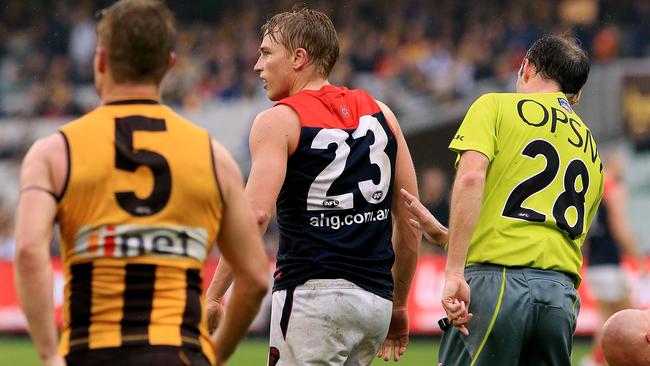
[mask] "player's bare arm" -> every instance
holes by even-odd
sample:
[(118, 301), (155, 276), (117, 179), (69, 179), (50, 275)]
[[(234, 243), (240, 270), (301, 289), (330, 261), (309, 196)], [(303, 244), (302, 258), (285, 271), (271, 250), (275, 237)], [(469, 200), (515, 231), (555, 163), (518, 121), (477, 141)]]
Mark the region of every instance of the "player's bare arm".
[(27, 319), (29, 331), (43, 365), (64, 365), (64, 360), (57, 352), (58, 340), (54, 314), (53, 293), (53, 278), (49, 248), (53, 234), (53, 228), (56, 217), (57, 203), (54, 196), (62, 192), (65, 173), (65, 142), (60, 134), (56, 134), (36, 141), (27, 154), (23, 162), (20, 179), (20, 195), (16, 215), (16, 243), (15, 278), (18, 295)]
[[(420, 231), (409, 225), (410, 215), (405, 206), (401, 203), (398, 195), (394, 194), (392, 199), (391, 206), (393, 221), (393, 234), (392, 239), (395, 256), (395, 262), (393, 266), (393, 279), (394, 283), (393, 300), (393, 312), (390, 327), (385, 343), (379, 350), (377, 356), (387, 361), (391, 358), (391, 351), (395, 362), (399, 360), (408, 347), (409, 337), (407, 305), (410, 286), (415, 272), (421, 239)], [(414, 168), (408, 147), (395, 116), (385, 104), (377, 102), (396, 136), (398, 149), (396, 158), (395, 177), (395, 189), (407, 189), (417, 194), (417, 183)]]
[(265, 232), (286, 175), (287, 160), (296, 148), (298, 143), (300, 132), (300, 126), (298, 116), (289, 106), (279, 105), (261, 112), (255, 119), (249, 138), (249, 146), (252, 162), (250, 174), (246, 186), (245, 193), (256, 215), (261, 232)]
[[(286, 164), (289, 154), (295, 149), (299, 136), (299, 124), (297, 116), (289, 107), (280, 105), (261, 112), (255, 119), (250, 133), (249, 142), (252, 161), (251, 171), (245, 190), (247, 201), (252, 207), (260, 234), (265, 232), (278, 195), (283, 183), (286, 172)], [(231, 269), (227, 260), (221, 259), (218, 265), (207, 293), (209, 328), (216, 327), (221, 311), (221, 302), (232, 281)]]
[(480, 213), (483, 194), (489, 159), (481, 153), (469, 150), (463, 153), (460, 159), (452, 193), (449, 241), (446, 266), (446, 278), (443, 292), (442, 305), (452, 323), (459, 328), (463, 334), (468, 335), (468, 331), (465, 326), (471, 319), (472, 315), (468, 313), (470, 298), (470, 289), (464, 278), (464, 271), (469, 244)]
[(218, 364), (224, 361), (233, 353), (238, 342), (246, 332), (249, 324), (257, 313), (262, 299), (268, 288), (268, 263), (254, 217), (244, 196), (242, 176), (235, 162), (224, 148), (213, 142), (216, 168), (223, 199), (224, 210), (221, 230), (217, 241), (223, 257), (229, 262), (234, 280), (232, 295), (228, 303), (225, 316), (213, 337)]

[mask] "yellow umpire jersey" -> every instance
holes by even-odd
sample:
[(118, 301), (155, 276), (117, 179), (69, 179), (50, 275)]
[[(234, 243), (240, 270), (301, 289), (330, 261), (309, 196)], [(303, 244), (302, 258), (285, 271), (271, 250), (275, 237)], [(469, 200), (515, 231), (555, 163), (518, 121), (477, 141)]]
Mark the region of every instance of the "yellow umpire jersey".
[(67, 142), (69, 161), (68, 179), (58, 206), (62, 255), (65, 271), (65, 294), (64, 325), (60, 347), (63, 354), (79, 350), (130, 346), (177, 346), (200, 348), (213, 363), (214, 355), (207, 330), (207, 321), (203, 310), (202, 271), (204, 262), (219, 232), (222, 213), (222, 203), (214, 165), (211, 141), (207, 132), (182, 118), (167, 107), (151, 100), (124, 100), (103, 105), (79, 119), (62, 127), (60, 131)]
[(481, 212), (468, 251), (467, 264), (486, 263), (508, 266), (522, 266), (561, 271), (576, 277), (576, 287), (580, 281), (579, 271), (582, 264), (581, 246), (602, 197), (603, 187), (602, 166), (595, 141), (589, 129), (575, 112), (563, 94), (559, 92), (534, 94), (510, 93), (483, 95), (472, 105), (449, 147), (460, 155), (463, 151), (472, 150), (482, 153), (490, 160), (483, 197)]

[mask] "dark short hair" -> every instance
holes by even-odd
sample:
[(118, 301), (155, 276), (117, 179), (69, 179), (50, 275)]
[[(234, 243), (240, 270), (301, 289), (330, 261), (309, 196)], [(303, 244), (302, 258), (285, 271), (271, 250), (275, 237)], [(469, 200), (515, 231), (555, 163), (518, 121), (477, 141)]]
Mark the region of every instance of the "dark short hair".
[(569, 94), (577, 94), (581, 89), (587, 80), (590, 69), (589, 59), (586, 52), (578, 45), (577, 41), (574, 37), (565, 35), (546, 35), (534, 42), (527, 52), (526, 57), (531, 63), (535, 65), (537, 71), (542, 77), (553, 80), (558, 83), (562, 92)]
[(176, 31), (174, 17), (170, 10), (162, 1), (152, 0), (120, 0), (109, 7), (99, 12), (100, 19), (97, 25), (97, 34), (100, 45), (106, 50), (112, 76), (117, 83), (132, 82), (143, 82), (159, 84), (167, 70), (169, 55), (172, 51)]
[(291, 11), (277, 14), (267, 21), (261, 28), (261, 37), (268, 35), (274, 41), (282, 45), (290, 52), (299, 48), (304, 48), (307, 52), (310, 62), (314, 64), (318, 72), (325, 77), (329, 75), (339, 56), (339, 40), (333, 24), (329, 17), (321, 12), (305, 8), (295, 8)]

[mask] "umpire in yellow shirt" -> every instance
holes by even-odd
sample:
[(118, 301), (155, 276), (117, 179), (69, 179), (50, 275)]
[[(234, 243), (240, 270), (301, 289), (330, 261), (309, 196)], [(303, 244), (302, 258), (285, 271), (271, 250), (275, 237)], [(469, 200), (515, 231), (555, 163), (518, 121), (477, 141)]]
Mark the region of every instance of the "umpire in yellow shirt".
[[(603, 187), (602, 167), (593, 135), (571, 106), (576, 103), (590, 71), (587, 54), (569, 37), (545, 36), (534, 43), (528, 51), (518, 73), (516, 93), (484, 94), (472, 105), (449, 147), (458, 154), (457, 171), (452, 195), (448, 252), (442, 304), (452, 325), (443, 333), (438, 366), (467, 365), (570, 365), (572, 343), (580, 302), (576, 289), (580, 282), (579, 270), (582, 264), (581, 246), (602, 197)], [(413, 224), (426, 230), (433, 218), (420, 209), (420, 203), (407, 192), (402, 192), (411, 210), (420, 219)]]

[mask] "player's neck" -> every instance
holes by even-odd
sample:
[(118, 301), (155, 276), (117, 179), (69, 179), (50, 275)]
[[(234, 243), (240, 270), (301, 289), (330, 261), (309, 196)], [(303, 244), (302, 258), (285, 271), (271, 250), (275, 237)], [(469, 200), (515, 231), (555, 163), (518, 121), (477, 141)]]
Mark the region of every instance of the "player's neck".
[(319, 76), (315, 77), (300, 79), (296, 80), (294, 86), (291, 90), (289, 95), (293, 95), (301, 91), (306, 90), (320, 90), (323, 86), (330, 85), (329, 81), (325, 78)]
[(114, 84), (104, 88), (101, 97), (102, 102), (106, 103), (118, 100), (135, 99), (146, 99), (160, 101), (160, 91), (159, 86), (147, 84)]

